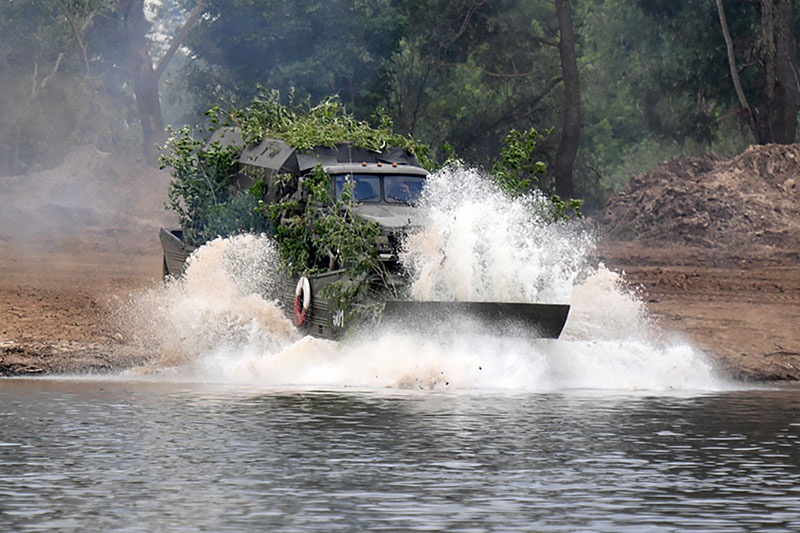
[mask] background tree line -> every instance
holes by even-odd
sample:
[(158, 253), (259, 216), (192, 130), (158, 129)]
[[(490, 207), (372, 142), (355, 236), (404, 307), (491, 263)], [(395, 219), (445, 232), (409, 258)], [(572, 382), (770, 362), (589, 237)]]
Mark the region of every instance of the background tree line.
[(399, 129), (432, 146), (435, 158), (444, 159), (450, 148), (469, 163), (489, 167), (510, 131), (538, 130), (537, 157), (548, 162), (550, 180), (542, 180), (543, 187), (586, 198), (588, 206), (601, 206), (606, 196), (624, 184), (628, 176), (673, 155), (715, 151), (731, 155), (751, 143), (794, 143), (799, 102), (795, 2), (791, 0), (164, 0), (4, 0), (0, 7), (0, 176), (57, 164), (73, 144), (92, 144), (103, 150), (140, 143), (154, 159), (153, 145), (164, 143), (164, 125), (201, 124), (208, 106), (223, 101), (244, 107), (260, 86), (279, 90), (286, 99), (318, 101), (335, 93), (358, 118), (366, 118), (381, 106)]

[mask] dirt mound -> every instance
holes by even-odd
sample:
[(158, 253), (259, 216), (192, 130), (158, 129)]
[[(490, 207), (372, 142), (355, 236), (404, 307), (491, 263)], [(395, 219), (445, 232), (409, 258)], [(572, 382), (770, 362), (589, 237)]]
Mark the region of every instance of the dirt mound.
[(800, 248), (800, 145), (755, 145), (734, 158), (727, 159), (711, 154), (705, 156), (671, 160), (642, 175), (633, 177), (628, 185), (611, 199), (601, 218), (601, 224), (609, 237), (619, 240), (649, 240), (729, 250), (745, 247), (771, 247), (794, 251)]
[(148, 166), (133, 150), (111, 153), (101, 152), (90, 146), (75, 147), (60, 167), (19, 176), (0, 177), (0, 202), (4, 207), (0, 213), (0, 244), (37, 247), (52, 250), (93, 251), (108, 251), (108, 247), (118, 247), (134, 253), (157, 246), (157, 231), (159, 226), (172, 224), (174, 217), (164, 209), (169, 179), (168, 174)]

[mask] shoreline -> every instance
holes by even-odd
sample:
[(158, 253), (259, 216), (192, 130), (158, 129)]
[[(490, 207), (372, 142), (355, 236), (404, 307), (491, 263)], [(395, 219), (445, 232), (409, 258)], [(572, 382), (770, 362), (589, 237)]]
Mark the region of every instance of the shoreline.
[[(623, 272), (628, 284), (637, 288), (651, 315), (663, 329), (686, 336), (699, 350), (708, 355), (722, 375), (743, 382), (791, 383), (800, 380), (800, 294), (800, 267), (791, 252), (740, 258), (704, 249), (638, 242), (604, 242), (597, 251), (598, 259), (616, 272)], [(0, 376), (113, 373), (146, 364), (158, 354), (147, 354), (135, 346), (115, 317), (122, 299), (160, 283), (161, 256), (150, 251), (117, 249), (114, 254), (103, 254), (89, 249), (75, 252), (67, 248), (54, 252), (42, 247), (27, 249), (0, 243)]]

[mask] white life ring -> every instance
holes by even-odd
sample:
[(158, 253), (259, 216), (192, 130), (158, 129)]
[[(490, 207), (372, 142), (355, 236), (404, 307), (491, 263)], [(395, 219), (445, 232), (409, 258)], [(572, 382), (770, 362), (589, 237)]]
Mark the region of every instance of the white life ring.
[(300, 327), (305, 323), (308, 317), (308, 313), (311, 303), (311, 293), (309, 280), (306, 276), (302, 276), (298, 282), (295, 292), (294, 309), (294, 318), (296, 326)]

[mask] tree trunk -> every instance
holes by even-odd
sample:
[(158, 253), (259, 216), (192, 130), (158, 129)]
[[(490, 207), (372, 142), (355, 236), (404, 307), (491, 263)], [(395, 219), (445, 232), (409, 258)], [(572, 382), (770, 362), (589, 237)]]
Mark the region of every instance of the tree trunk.
[(164, 124), (159, 94), (158, 83), (168, 64), (184, 41), (190, 29), (201, 17), (207, 6), (207, 0), (199, 0), (158, 65), (154, 69), (152, 59), (149, 52), (147, 38), (147, 22), (144, 16), (144, 0), (120, 0), (129, 54), (129, 63), (134, 83), (134, 90), (142, 131), (145, 156), (153, 164), (157, 164), (158, 154), (157, 145), (163, 145), (166, 140)]
[(756, 113), (750, 106), (742, 86), (735, 57), (734, 50), (733, 41), (731, 37), (722, 0), (716, 0), (717, 9), (723, 35), (725, 41), (730, 71), (734, 87), (744, 118), (754, 137), (758, 138), (759, 136), (756, 124)]
[(722, 28), (726, 43), (731, 73), (740, 104), (755, 138), (757, 144), (777, 143), (782, 144), (791, 144), (795, 142), (797, 126), (797, 116), (800, 109), (800, 86), (795, 65), (797, 60), (797, 44), (794, 29), (794, 0), (760, 0), (761, 12), (760, 61), (763, 66), (763, 103), (757, 108), (750, 107), (743, 91), (735, 61), (732, 41), (727, 24), (722, 0), (716, 0)]
[[(766, 79), (767, 84), (773, 88), (768, 99), (766, 112), (770, 126), (771, 142), (783, 144), (791, 144), (795, 142), (798, 110), (800, 106), (800, 89), (795, 65), (797, 60), (797, 45), (794, 28), (794, 0), (778, 0), (778, 4), (774, 19), (774, 50), (772, 79)], [(762, 0), (768, 2), (773, 0)]]
[(756, 117), (757, 131), (757, 144), (771, 143), (790, 144), (795, 142), (798, 109), (800, 108), (800, 95), (796, 68), (797, 44), (794, 29), (794, 0), (761, 0), (761, 61), (764, 66), (764, 90), (765, 102), (760, 108)]
[(147, 22), (144, 16), (144, 0), (121, 0), (121, 6), (126, 34), (126, 38), (129, 55), (129, 62), (134, 84), (134, 92), (142, 130), (144, 151), (147, 159), (152, 165), (157, 162), (158, 155), (157, 144), (162, 144), (165, 140), (165, 133), (156, 77), (148, 47), (146, 35), (147, 29)]
[(573, 169), (580, 141), (582, 117), (581, 97), (580, 92), (576, 50), (576, 39), (569, 0), (554, 0), (560, 33), (559, 46), (564, 85), (564, 117), (562, 134), (555, 161), (555, 170), (556, 192), (562, 199), (568, 199), (574, 197)]

